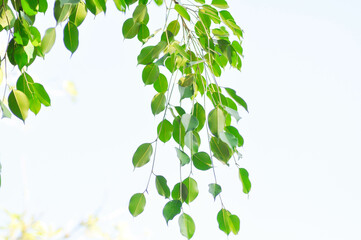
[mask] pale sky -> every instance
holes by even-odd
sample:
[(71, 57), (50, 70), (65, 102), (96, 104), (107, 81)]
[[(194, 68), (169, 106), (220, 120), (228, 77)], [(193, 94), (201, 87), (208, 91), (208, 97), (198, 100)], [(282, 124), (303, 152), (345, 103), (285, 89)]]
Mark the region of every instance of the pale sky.
[[(281, 0), (269, 1), (229, 0), (230, 10), (244, 31), (244, 56), (242, 73), (228, 69), (219, 81), (222, 86), (232, 86), (249, 104), (249, 115), (242, 111), (238, 129), (245, 139), (241, 164), (249, 171), (252, 187), (249, 198), (243, 194), (236, 168), (217, 167), (218, 178), (223, 188), (223, 199), (228, 210), (241, 218), (241, 229), (238, 236), (231, 235), (228, 239), (261, 240), (357, 240), (361, 239), (361, 174), (361, 72), (361, 1), (289, 1)], [(136, 39), (123, 41), (121, 32), (122, 22), (129, 17), (118, 13), (110, 0), (106, 16), (100, 15), (94, 19), (90, 14), (80, 28), (80, 46), (71, 59), (62, 42), (62, 28), (58, 27), (56, 44), (44, 61), (38, 59), (29, 70), (35, 81), (42, 82), (52, 97), (52, 106), (41, 110), (37, 118), (31, 114), (24, 126), (17, 118), (0, 120), (0, 160), (2, 164), (2, 186), (0, 190), (0, 207), (15, 212), (27, 211), (57, 225), (65, 225), (71, 220), (76, 221), (100, 209), (100, 213), (105, 215), (119, 210), (121, 221), (126, 222), (132, 239), (185, 239), (180, 235), (176, 218), (167, 227), (162, 215), (162, 208), (166, 203), (152, 185), (145, 212), (133, 220), (127, 209), (130, 196), (134, 193), (143, 192), (151, 166), (133, 171), (131, 160), (133, 153), (140, 144), (154, 140), (159, 119), (152, 116), (149, 103), (156, 91), (151, 87), (145, 87), (141, 79), (141, 68), (136, 61), (141, 45)], [(213, 181), (211, 174), (197, 171), (193, 177), (199, 179), (200, 195), (186, 210), (195, 220), (197, 230), (192, 240), (227, 239), (225, 234), (218, 229), (216, 215), (221, 206), (212, 200), (207, 185)], [(173, 147), (161, 144), (158, 151), (159, 162), (155, 169), (169, 178), (172, 186), (177, 180), (172, 172), (178, 169), (173, 163), (177, 160)], [(64, 81), (73, 81), (80, 93), (74, 102), (63, 90)], [(48, 21), (39, 25), (43, 34), (47, 27), (56, 25), (50, 11)], [(164, 25), (156, 13), (150, 19), (154, 30)], [(17, 75), (15, 69), (9, 76)]]

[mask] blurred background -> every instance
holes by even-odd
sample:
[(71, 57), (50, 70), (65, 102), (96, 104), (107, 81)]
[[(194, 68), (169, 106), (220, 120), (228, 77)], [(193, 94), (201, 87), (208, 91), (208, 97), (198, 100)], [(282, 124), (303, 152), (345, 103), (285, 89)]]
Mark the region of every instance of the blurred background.
[[(359, 240), (361, 221), (361, 71), (361, 1), (351, 0), (286, 1), (282, 0), (266, 1), (228, 0), (231, 12), (244, 31), (244, 56), (242, 73), (228, 69), (219, 81), (221, 85), (233, 87), (249, 104), (249, 114), (243, 112), (238, 128), (245, 140), (240, 164), (249, 171), (252, 187), (249, 197), (243, 193), (236, 169), (221, 167), (216, 170), (223, 192), (223, 198), (227, 209), (241, 218), (240, 234), (227, 239), (318, 240)], [(156, 91), (151, 87), (145, 87), (141, 79), (142, 66), (137, 66), (136, 58), (142, 46), (137, 40), (124, 40), (121, 32), (122, 24), (128, 17), (117, 11), (110, 0), (106, 16), (102, 14), (95, 18), (89, 14), (80, 28), (80, 46), (71, 58), (62, 41), (62, 26), (57, 28), (57, 41), (45, 60), (37, 59), (28, 72), (34, 79), (44, 85), (52, 99), (52, 107), (44, 108), (35, 118), (32, 114), (24, 124), (14, 117), (0, 120), (0, 161), (2, 165), (2, 185), (0, 191), (0, 208), (15, 213), (24, 212), (56, 227), (61, 226), (71, 229), (90, 215), (102, 216), (106, 225), (121, 225), (122, 239), (185, 239), (180, 235), (176, 218), (167, 226), (161, 213), (166, 200), (157, 195), (153, 182), (148, 196), (146, 210), (135, 219), (127, 211), (131, 194), (144, 191), (151, 165), (134, 171), (131, 161), (133, 153), (141, 143), (153, 141), (159, 119), (152, 116), (150, 102)], [(209, 195), (207, 186), (212, 176), (207, 173), (195, 172), (195, 178), (200, 179), (198, 199), (187, 209), (197, 225), (193, 239), (226, 239), (226, 235), (217, 228), (216, 215), (221, 206)], [(157, 153), (159, 161), (155, 170), (165, 176), (169, 176), (170, 185), (175, 184), (176, 154), (172, 147), (160, 144)], [(149, 11), (153, 31), (163, 25), (163, 9), (153, 6)], [(56, 24), (49, 4), (48, 13), (36, 21), (42, 32)], [(15, 81), (19, 75), (16, 69), (8, 69), (9, 81)], [(0, 225), (8, 220), (5, 212), (0, 212)], [(1, 36), (1, 51), (3, 51), (6, 37)]]

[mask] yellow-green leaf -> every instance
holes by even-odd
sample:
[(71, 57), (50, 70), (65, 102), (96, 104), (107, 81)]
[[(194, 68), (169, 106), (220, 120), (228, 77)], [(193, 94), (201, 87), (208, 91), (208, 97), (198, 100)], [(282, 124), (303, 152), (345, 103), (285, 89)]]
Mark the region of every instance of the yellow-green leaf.
[(28, 99), (26, 95), (22, 92), (18, 90), (12, 90), (8, 97), (8, 101), (9, 107), (12, 113), (24, 122), (28, 115), (28, 111), (30, 107), (30, 104)]
[(179, 14), (180, 15), (187, 20), (190, 21), (190, 16), (185, 8), (179, 4), (176, 4), (174, 8)]
[(135, 168), (138, 168), (143, 166), (148, 163), (153, 152), (153, 148), (151, 144), (149, 143), (145, 143), (141, 145), (137, 148), (137, 149), (133, 156), (132, 161), (133, 164)]

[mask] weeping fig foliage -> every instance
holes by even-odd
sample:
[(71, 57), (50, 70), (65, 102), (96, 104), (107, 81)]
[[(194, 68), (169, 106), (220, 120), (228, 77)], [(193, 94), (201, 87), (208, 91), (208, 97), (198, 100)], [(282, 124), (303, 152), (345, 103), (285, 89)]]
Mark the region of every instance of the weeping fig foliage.
[[(84, 21), (106, 12), (108, 7), (116, 7), (125, 17), (123, 25), (117, 27), (125, 39), (133, 39), (140, 42), (137, 57), (138, 68), (142, 68), (138, 79), (155, 94), (146, 103), (149, 109), (148, 114), (153, 114), (157, 122), (154, 133), (155, 139), (135, 147), (132, 161), (135, 172), (139, 168), (149, 168), (149, 176), (146, 181), (144, 192), (135, 193), (130, 199), (129, 211), (135, 217), (146, 211), (146, 193), (158, 193), (161, 200), (165, 202), (162, 211), (166, 224), (177, 217), (181, 235), (188, 239), (197, 234), (195, 221), (183, 208), (184, 204), (189, 205), (196, 201), (199, 192), (208, 191), (218, 206), (219, 212), (214, 216), (214, 220), (225, 234), (238, 234), (240, 226), (239, 217), (227, 210), (221, 197), (222, 189), (216, 178), (216, 167), (234, 168), (239, 175), (238, 189), (248, 195), (251, 189), (248, 170), (240, 166), (241, 155), (240, 150), (244, 143), (238, 124), (241, 116), (248, 112), (248, 106), (245, 100), (233, 89), (222, 83), (223, 72), (230, 67), (240, 71), (242, 67), (243, 51), (242, 45), (243, 31), (231, 14), (230, 7), (226, 0), (80, 0), (55, 0), (54, 5), (46, 0), (0, 0), (0, 32), (4, 31), (8, 36), (6, 52), (1, 56), (0, 87), (5, 92), (0, 101), (2, 118), (17, 118), (25, 122), (31, 112), (37, 115), (43, 107), (51, 107), (51, 99), (44, 86), (31, 77), (30, 67), (37, 58), (45, 58), (50, 52), (57, 38), (62, 39), (65, 49), (69, 51), (71, 56), (76, 53), (82, 38), (80, 28)], [(160, 166), (163, 160), (156, 157), (158, 143), (169, 145), (175, 150), (167, 160), (179, 166), (180, 171), (169, 175), (180, 174), (178, 183), (170, 181), (165, 174), (155, 171), (155, 162)], [(36, 27), (36, 15), (52, 11), (56, 23), (42, 32)], [(163, 9), (166, 15), (163, 24), (157, 28), (147, 24), (153, 19), (151, 4)], [(197, 175), (212, 170), (214, 178), (209, 180), (209, 189), (198, 188)], [(15, 86), (9, 86), (5, 76), (9, 67), (16, 67), (21, 71)], [(63, 35), (57, 37), (57, 32)], [(55, 30), (62, 27), (62, 31)]]

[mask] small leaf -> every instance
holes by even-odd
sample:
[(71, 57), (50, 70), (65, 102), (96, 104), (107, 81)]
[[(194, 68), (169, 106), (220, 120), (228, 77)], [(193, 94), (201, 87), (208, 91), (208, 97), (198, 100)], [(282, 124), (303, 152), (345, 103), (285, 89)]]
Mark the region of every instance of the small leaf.
[(186, 203), (188, 204), (193, 201), (195, 200), (198, 195), (199, 192), (197, 183), (193, 178), (189, 177), (184, 180), (183, 179), (183, 184), (187, 187), (188, 193), (187, 198), (185, 200)]
[(55, 28), (48, 28), (46, 31), (44, 36), (41, 42), (41, 50), (43, 54), (45, 54), (49, 52), (53, 46), (55, 42), (56, 37), (56, 33)]
[(30, 105), (29, 101), (26, 95), (22, 92), (18, 90), (12, 90), (8, 97), (8, 101), (9, 107), (12, 113), (20, 119), (24, 121), (25, 122), (26, 117), (27, 119), (28, 112)]
[(77, 27), (72, 22), (68, 22), (64, 28), (64, 43), (67, 49), (73, 54), (76, 50), (78, 48), (79, 42), (78, 38), (79, 34)]
[(178, 159), (180, 160), (181, 166), (183, 166), (189, 163), (190, 162), (190, 158), (189, 157), (186, 153), (181, 150), (177, 148), (175, 148), (176, 150)]
[(193, 107), (192, 113), (197, 119), (199, 124), (195, 130), (195, 131), (199, 132), (203, 127), (205, 123), (206, 118), (205, 111), (202, 105), (198, 103), (195, 103)]
[(208, 116), (208, 123), (211, 133), (217, 137), (220, 131), (221, 132), (222, 132), (225, 126), (225, 117), (223, 111), (218, 107), (217, 107), (211, 111)]
[(164, 94), (165, 93), (157, 93), (153, 98), (151, 104), (151, 108), (153, 115), (157, 115), (158, 114), (164, 110), (166, 105), (166, 98)]
[(162, 92), (165, 93), (167, 91), (168, 87), (168, 83), (167, 79), (164, 75), (160, 73), (157, 80), (154, 82), (153, 86), (156, 91), (160, 93)]
[(150, 85), (152, 84), (158, 79), (159, 75), (159, 66), (153, 63), (148, 65), (143, 69), (142, 75), (142, 79), (145, 85)]
[(230, 228), (233, 233), (233, 234), (237, 235), (240, 229), (240, 220), (237, 215), (230, 215), (229, 218)]
[(30, 0), (21, 0), (21, 6), (24, 12), (29, 16), (33, 16), (37, 14), (38, 1)]
[(133, 217), (135, 217), (142, 213), (144, 210), (145, 205), (146, 203), (146, 199), (144, 194), (142, 193), (135, 193), (131, 198), (129, 204), (129, 210)]
[(139, 4), (135, 9), (133, 13), (133, 18), (134, 22), (139, 22), (139, 23), (143, 22), (147, 14), (147, 6), (142, 4)]
[(194, 74), (190, 74), (186, 75), (187, 76), (181, 78), (178, 83), (180, 86), (185, 87), (192, 85), (195, 81), (195, 77)]
[(233, 134), (226, 132), (222, 132), (220, 133), (219, 134), (219, 138), (224, 142), (228, 144), (228, 145), (231, 149), (235, 149), (236, 148), (238, 144), (238, 140)]
[(156, 186), (157, 190), (160, 195), (166, 197), (164, 198), (169, 198), (170, 196), (170, 190), (167, 184), (167, 180), (162, 176), (156, 176), (155, 182), (156, 180)]
[(180, 29), (180, 24), (177, 20), (173, 20), (175, 21), (170, 22), (167, 27), (167, 31), (169, 31), (175, 36), (177, 35)]
[(226, 128), (225, 126), (225, 131), (231, 134), (237, 138), (238, 142), (238, 147), (239, 147), (243, 146), (244, 142), (244, 140), (242, 136), (241, 136), (236, 128), (232, 126), (227, 126)]
[(154, 0), (155, 3), (159, 6), (161, 6), (163, 4), (163, 0)]
[(226, 9), (229, 8), (229, 7), (226, 1), (224, 0), (212, 0), (212, 3), (211, 4), (217, 7), (222, 9)]
[(214, 201), (215, 199), (221, 192), (222, 191), (221, 186), (215, 183), (212, 183), (208, 185), (209, 187), (209, 193), (211, 193), (214, 198)]
[(183, 114), (181, 118), (181, 121), (184, 127), (186, 132), (192, 131), (197, 128), (198, 124), (199, 124), (197, 118), (195, 116), (188, 114)]
[(241, 56), (243, 53), (243, 49), (239, 42), (238, 41), (234, 41), (232, 42), (232, 46)]
[(243, 191), (246, 195), (247, 194), (250, 192), (251, 188), (251, 183), (249, 179), (249, 175), (247, 170), (243, 168), (239, 168), (239, 176), (243, 186)]
[(174, 8), (179, 14), (180, 15), (187, 20), (190, 21), (190, 16), (185, 8), (179, 4), (176, 4), (174, 7)]
[(173, 125), (166, 119), (164, 119), (164, 120), (160, 122), (157, 128), (157, 131), (159, 139), (163, 142), (167, 142), (171, 139), (173, 130)]
[(229, 215), (231, 215), (229, 211), (223, 208), (218, 212), (217, 216), (217, 220), (219, 227), (219, 229), (226, 233), (228, 235), (229, 235), (231, 231), (229, 221)]
[(181, 119), (180, 117), (176, 117), (173, 122), (173, 138), (182, 148), (184, 147), (184, 143), (185, 131), (184, 127), (181, 123)]
[(212, 162), (210, 157), (207, 153), (203, 152), (199, 152), (194, 154), (193, 154), (192, 158), (193, 164), (197, 169), (202, 170), (204, 171), (209, 169), (212, 168)]
[(146, 164), (150, 161), (150, 158), (153, 152), (153, 148), (151, 144), (149, 143), (144, 143), (138, 147), (135, 153), (134, 153), (132, 161), (135, 168), (144, 166)]
[(199, 134), (195, 131), (190, 131), (186, 133), (184, 140), (186, 146), (190, 149), (192, 155), (193, 154), (197, 152), (198, 152), (199, 147), (201, 143), (201, 140)]
[(179, 200), (183, 202), (187, 199), (188, 194), (188, 190), (185, 184), (183, 182), (181, 183), (177, 183), (174, 187), (171, 194), (173, 199), (175, 200)]
[(146, 42), (148, 37), (149, 37), (150, 32), (148, 28), (145, 24), (141, 24), (138, 31), (137, 37), (140, 42), (144, 43)]
[(41, 108), (41, 104), (39, 100), (37, 99), (39, 98), (33, 98), (29, 100), (30, 104), (30, 110), (36, 115), (38, 114)]
[(184, 213), (179, 217), (179, 225), (181, 234), (188, 239), (190, 239), (193, 237), (195, 230), (195, 224), (192, 218), (188, 215)]
[(179, 200), (171, 200), (164, 206), (163, 211), (163, 215), (165, 219), (167, 224), (171, 220), (177, 215), (181, 212), (182, 202)]
[(4, 103), (0, 100), (0, 107), (2, 111), (2, 118), (11, 118), (11, 113)]
[(54, 16), (57, 22), (57, 24), (66, 20), (70, 16), (73, 5), (69, 4), (62, 5), (61, 2), (62, 1), (56, 0), (54, 6)]
[(232, 155), (233, 154), (232, 151), (228, 145), (219, 139), (215, 137), (212, 137), (210, 142), (210, 146), (211, 150), (216, 158), (222, 162), (228, 165), (228, 162)]
[(83, 2), (79, 2), (74, 8), (72, 11), (72, 12), (69, 17), (69, 20), (73, 22), (77, 27), (80, 26), (86, 17), (87, 13), (87, 9), (84, 3)]
[(34, 82), (33, 87), (35, 91), (36, 98), (45, 106), (49, 106), (51, 105), (51, 101), (49, 96), (42, 84), (36, 83), (35, 83)]
[(248, 110), (247, 103), (240, 97), (236, 94), (236, 91), (230, 88), (225, 88), (225, 89), (230, 96), (240, 105), (248, 112)]
[(124, 38), (129, 39), (131, 39), (135, 37), (138, 33), (140, 25), (140, 23), (136, 22), (135, 22), (133, 18), (128, 18), (123, 24), (122, 31)]

